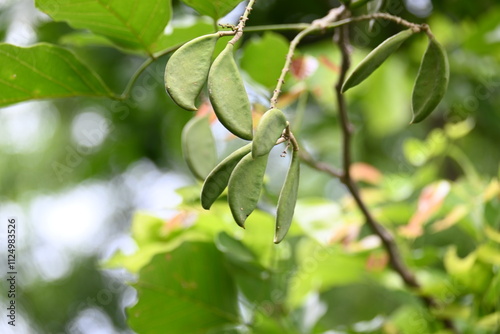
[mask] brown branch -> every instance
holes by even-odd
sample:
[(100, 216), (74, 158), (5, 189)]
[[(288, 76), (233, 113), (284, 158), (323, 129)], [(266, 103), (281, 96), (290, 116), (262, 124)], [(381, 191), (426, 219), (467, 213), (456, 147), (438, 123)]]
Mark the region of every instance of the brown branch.
[[(351, 63), (350, 58), (349, 26), (344, 25), (338, 28), (336, 36), (336, 40), (341, 52), (341, 68), (339, 77), (335, 87), (335, 92), (337, 99), (338, 112), (341, 125), (342, 137), (343, 142), (342, 147), (343, 171), (340, 180), (345, 184), (364, 216), (368, 225), (376, 235), (380, 238), (385, 249), (389, 257), (389, 264), (401, 277), (408, 287), (418, 289), (421, 287), (414, 275), (404, 262), (397, 245), (392, 234), (379, 223), (373, 216), (361, 197), (357, 186), (350, 174), (350, 169), (352, 161), (351, 152), (351, 140), (353, 131), (353, 127), (348, 118), (347, 107), (345, 99), (341, 91), (342, 86)], [(437, 303), (432, 297), (426, 296), (421, 296), (422, 301), (429, 308), (437, 306)], [(449, 318), (443, 318), (442, 321), (445, 327), (456, 333), (458, 332)], [(405, 24), (404, 20), (400, 19), (398, 23)], [(382, 16), (387, 19), (387, 14)], [(344, 15), (348, 15), (347, 11)]]
[(246, 7), (244, 12), (242, 16), (240, 17), (238, 25), (235, 28), (234, 33), (234, 37), (227, 43), (234, 44), (242, 37), (244, 28), (249, 15), (253, 8), (253, 6), (256, 0), (250, 0)]

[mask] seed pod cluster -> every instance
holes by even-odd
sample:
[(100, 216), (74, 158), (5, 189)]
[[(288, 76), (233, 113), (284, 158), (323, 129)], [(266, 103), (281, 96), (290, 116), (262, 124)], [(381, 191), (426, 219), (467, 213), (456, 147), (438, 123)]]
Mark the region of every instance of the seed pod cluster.
[[(167, 91), (177, 105), (187, 110), (196, 110), (196, 100), (206, 82), (209, 97), (215, 113), (221, 124), (233, 134), (243, 139), (253, 141), (232, 153), (216, 165), (216, 154), (215, 143), (207, 116), (202, 117), (196, 116), (188, 122), (183, 131), (182, 139), (184, 156), (188, 166), (196, 177), (204, 180), (201, 195), (202, 208), (209, 209), (226, 188), (228, 189), (228, 204), (234, 219), (239, 226), (243, 227), (247, 218), (256, 208), (260, 197), (269, 154), (289, 125), (281, 109), (271, 108), (262, 116), (254, 134), (253, 130), (251, 106), (240, 74), (234, 58), (234, 47), (232, 43), (228, 43), (222, 52), (212, 61), (212, 56), (219, 34), (212, 34), (199, 37), (185, 44), (174, 53), (167, 64), (165, 72), (165, 83)], [(280, 242), (288, 231), (292, 220), (297, 194), (299, 171), (299, 161), (295, 151), (279, 198), (274, 243)]]
[(185, 110), (196, 111), (196, 100), (206, 82), (208, 81), (208, 95), (218, 119), (231, 133), (245, 140), (251, 140), (253, 136), (253, 129), (251, 107), (244, 85), (233, 55), (234, 44), (228, 43), (225, 48), (212, 63), (212, 58), (216, 43), (220, 36), (216, 33), (198, 37), (180, 47), (171, 57), (167, 63), (165, 71), (165, 88), (175, 103)]

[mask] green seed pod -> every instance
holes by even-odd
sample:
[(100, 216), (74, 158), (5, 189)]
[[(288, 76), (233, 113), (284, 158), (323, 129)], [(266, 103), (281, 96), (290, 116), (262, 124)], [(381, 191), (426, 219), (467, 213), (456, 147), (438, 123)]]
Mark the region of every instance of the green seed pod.
[(278, 243), (281, 242), (287, 233), (291, 225), (297, 199), (300, 171), (300, 160), (296, 151), (294, 151), (292, 157), (290, 166), (282, 189), (280, 193), (277, 208), (277, 213), (274, 243)]
[(448, 86), (449, 78), (449, 65), (446, 52), (442, 46), (433, 38), (431, 38), (424, 56), (414, 85), (412, 97), (412, 104), (413, 118), (411, 123), (417, 123), (425, 119), (437, 106), (445, 94)]
[(376, 48), (369, 53), (358, 65), (344, 83), (342, 87), (342, 93), (364, 81), (368, 77), (393, 53), (399, 48), (404, 41), (410, 37), (413, 33), (412, 29), (407, 29), (389, 38), (383, 42)]
[(180, 47), (170, 58), (166, 66), (165, 73), (165, 86), (167, 91), (175, 103), (184, 109), (193, 111), (197, 110), (195, 102), (207, 79), (214, 49), (219, 36), (216, 32), (216, 34), (205, 35), (194, 39)]
[(269, 153), (276, 143), (276, 142), (281, 136), (287, 124), (286, 118), (281, 110), (274, 108), (267, 111), (261, 118), (256, 130), (252, 146), (252, 156), (255, 158)]
[(218, 56), (213, 63), (208, 76), (208, 81), (209, 97), (215, 112), (220, 122), (231, 132), (242, 139), (251, 140), (253, 127), (252, 122), (251, 107), (244, 85), (233, 56), (233, 44), (229, 43)]
[(196, 177), (202, 180), (207, 176), (216, 163), (216, 152), (215, 141), (210, 127), (208, 115), (203, 117), (194, 117), (185, 126), (182, 133), (182, 142), (184, 158), (190, 169)]
[(260, 194), (267, 163), (267, 155), (253, 159), (251, 153), (247, 153), (236, 166), (230, 177), (228, 185), (228, 202), (233, 216), (237, 224), (244, 228), (244, 223), (246, 219), (253, 211), (256, 207)]
[(232, 172), (239, 161), (251, 151), (251, 144), (247, 144), (229, 155), (223, 160), (210, 172), (203, 185), (201, 195), (201, 203), (203, 208), (208, 210), (211, 206), (224, 190), (227, 186)]

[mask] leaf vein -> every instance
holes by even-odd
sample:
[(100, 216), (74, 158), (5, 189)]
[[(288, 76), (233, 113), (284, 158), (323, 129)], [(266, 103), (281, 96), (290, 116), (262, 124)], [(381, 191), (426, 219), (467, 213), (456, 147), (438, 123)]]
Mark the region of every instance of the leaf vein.
[(42, 72), (35, 67), (28, 63), (22, 60), (17, 57), (12, 56), (11, 54), (3, 50), (0, 50), (0, 54), (1, 53), (12, 59), (16, 61), (21, 65), (43, 77), (52, 82), (69, 91), (70, 92), (75, 92), (72, 88), (57, 80), (56, 80), (47, 74), (43, 72)]

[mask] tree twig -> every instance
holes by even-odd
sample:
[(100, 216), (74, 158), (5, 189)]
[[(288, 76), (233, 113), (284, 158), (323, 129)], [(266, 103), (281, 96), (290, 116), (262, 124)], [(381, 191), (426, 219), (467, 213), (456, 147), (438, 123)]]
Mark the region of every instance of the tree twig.
[(227, 43), (234, 44), (242, 37), (244, 28), (249, 15), (252, 10), (254, 4), (256, 0), (250, 0), (246, 7), (244, 12), (242, 16), (240, 17), (238, 25), (236, 26), (234, 31), (235, 33), (234, 37)]
[(287, 54), (285, 63), (283, 67), (276, 87), (271, 98), (270, 103), (270, 108), (275, 108), (283, 85), (285, 83), (284, 79), (290, 68), (294, 53), (297, 46), (304, 37), (314, 31), (325, 29), (329, 24), (336, 20), (338, 16), (342, 11), (344, 7), (343, 6), (330, 10), (328, 14), (324, 17), (320, 19), (314, 21), (306, 28), (298, 33), (290, 43), (289, 49)]
[(303, 162), (310, 166), (310, 167), (315, 169), (326, 173), (333, 177), (341, 179), (343, 176), (343, 172), (335, 168), (324, 162), (318, 161), (313, 158), (309, 153), (302, 148), (299, 152), (299, 156), (302, 162)]
[[(404, 262), (401, 255), (398, 247), (391, 233), (380, 224), (373, 216), (361, 197), (357, 186), (350, 174), (350, 168), (352, 163), (351, 150), (351, 140), (353, 131), (353, 127), (349, 120), (347, 110), (346, 102), (341, 90), (343, 84), (348, 70), (350, 66), (350, 55), (349, 26), (342, 26), (337, 30), (336, 40), (341, 52), (341, 66), (339, 78), (335, 86), (335, 92), (337, 99), (338, 112), (341, 125), (342, 139), (343, 140), (342, 147), (343, 171), (340, 179), (347, 187), (365, 218), (368, 225), (376, 235), (380, 238), (389, 258), (389, 264), (400, 276), (408, 287), (418, 289), (421, 287), (414, 275)], [(437, 303), (432, 297), (426, 296), (421, 296), (422, 300), (428, 308), (436, 307)], [(456, 333), (458, 332), (451, 320), (443, 317), (442, 321), (445, 327)], [(398, 18), (397, 22), (406, 24), (404, 20)], [(380, 16), (386, 18), (388, 14)], [(359, 17), (352, 20), (360, 19)]]

